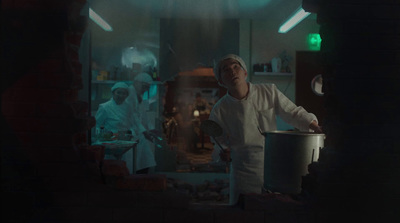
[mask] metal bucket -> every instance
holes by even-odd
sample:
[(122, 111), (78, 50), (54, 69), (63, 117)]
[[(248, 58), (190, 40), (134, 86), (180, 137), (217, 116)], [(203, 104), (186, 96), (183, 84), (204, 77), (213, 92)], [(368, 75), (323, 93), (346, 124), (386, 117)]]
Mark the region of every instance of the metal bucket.
[(317, 161), (319, 156), (319, 152), (324, 146), (325, 135), (316, 133), (306, 132), (284, 131), (271, 131), (262, 133), (265, 137), (264, 171), (264, 187), (270, 191), (291, 194), (297, 194), (301, 192), (301, 186), (302, 176), (305, 176), (308, 172), (308, 165), (313, 162)]

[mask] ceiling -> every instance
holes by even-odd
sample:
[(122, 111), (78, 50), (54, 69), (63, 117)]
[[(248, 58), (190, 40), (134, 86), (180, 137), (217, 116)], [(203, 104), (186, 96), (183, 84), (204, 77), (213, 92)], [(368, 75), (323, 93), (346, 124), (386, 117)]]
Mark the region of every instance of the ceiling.
[[(117, 0), (113, 1), (109, 0), (87, 0), (90, 7), (109, 23), (113, 27), (113, 32), (105, 32), (98, 26), (91, 22), (92, 32), (96, 37), (91, 44), (95, 45), (110, 46), (117, 44), (118, 41), (125, 41), (136, 38), (138, 34), (138, 26), (145, 30), (140, 31), (141, 38), (151, 42), (157, 39), (153, 32), (146, 30), (146, 27), (151, 27), (155, 20), (153, 19), (193, 19), (208, 20), (204, 23), (214, 23), (220, 19), (239, 19), (262, 20), (268, 21), (271, 27), (279, 27), (285, 20), (291, 16), (296, 9), (302, 5), (302, 0)], [(308, 20), (315, 20), (316, 16), (313, 14), (305, 19)], [(157, 44), (147, 43), (148, 46), (153, 45), (158, 48)]]
[[(217, 20), (230, 19), (238, 19), (261, 20), (267, 21), (271, 27), (278, 27), (288, 18), (292, 15), (295, 10), (302, 5), (302, 0), (113, 0), (87, 0), (91, 8), (110, 24), (113, 28), (113, 32), (106, 32), (97, 25), (91, 22), (92, 40), (92, 46), (103, 49), (101, 52), (97, 51), (96, 54), (98, 60), (111, 61), (110, 56), (115, 54), (116, 61), (120, 56), (117, 46), (130, 46), (145, 47), (151, 50), (157, 55), (160, 51), (160, 35), (159, 28), (154, 31), (155, 23), (161, 21), (157, 19), (195, 19), (200, 21), (205, 26), (216, 27), (222, 23)], [(306, 20), (315, 20), (315, 14), (306, 18)], [(115, 53), (110, 51), (115, 49)], [(182, 30), (183, 33), (188, 30)], [(218, 28), (217, 31), (223, 30)]]
[(280, 24), (287, 18), (302, 4), (302, 0), (118, 0), (114, 1), (106, 0), (89, 0), (90, 7), (99, 14), (114, 27), (139, 18), (181, 18), (204, 19), (257, 19), (275, 21)]

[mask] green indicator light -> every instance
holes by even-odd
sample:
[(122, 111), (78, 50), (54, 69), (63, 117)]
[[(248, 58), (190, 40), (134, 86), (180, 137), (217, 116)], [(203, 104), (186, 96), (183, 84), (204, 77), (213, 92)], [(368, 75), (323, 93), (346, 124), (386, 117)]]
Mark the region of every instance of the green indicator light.
[(321, 40), (322, 42), (320, 35), (317, 33), (312, 33), (310, 34), (309, 34), (307, 39), (308, 45), (310, 50), (319, 51), (321, 46)]

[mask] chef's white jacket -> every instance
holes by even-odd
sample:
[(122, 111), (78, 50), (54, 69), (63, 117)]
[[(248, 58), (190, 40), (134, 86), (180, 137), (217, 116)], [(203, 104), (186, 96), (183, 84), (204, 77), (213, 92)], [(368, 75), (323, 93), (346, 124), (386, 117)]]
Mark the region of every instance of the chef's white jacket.
[[(124, 131), (131, 130), (134, 136), (138, 137), (136, 131), (139, 127), (137, 121), (133, 118), (132, 114), (134, 113), (131, 105), (125, 101), (119, 105), (111, 98), (110, 100), (104, 103), (100, 104), (97, 112), (95, 117), (96, 121), (96, 127), (99, 132), (100, 127), (104, 126), (105, 131), (112, 131), (113, 133), (117, 133), (120, 131)], [(134, 171), (133, 165), (137, 162), (134, 162), (133, 157), (133, 150), (129, 150), (122, 156), (122, 160), (126, 162), (128, 170), (133, 175)], [(110, 155), (106, 155), (105, 158), (108, 159), (114, 159), (114, 157)]]
[[(223, 136), (215, 138), (225, 147), (231, 149), (230, 188), (230, 204), (235, 204), (238, 200), (239, 194), (254, 193), (262, 193), (264, 178), (264, 150), (265, 138), (259, 131), (259, 127), (263, 132), (268, 131), (277, 130), (276, 116), (280, 116), (282, 120), (302, 131), (310, 131), (309, 126), (313, 120), (318, 121), (315, 115), (307, 112), (303, 107), (297, 106), (291, 101), (281, 92), (277, 88), (274, 84), (253, 84), (249, 83), (249, 92), (246, 98), (239, 100), (229, 95), (228, 93), (224, 96), (214, 105), (209, 118), (219, 124), (223, 130)], [(216, 146), (213, 153), (213, 159), (218, 161), (220, 151)]]
[(126, 101), (119, 105), (111, 98), (110, 100), (104, 103), (100, 104), (97, 112), (95, 117), (96, 121), (96, 127), (99, 128), (103, 125), (106, 131), (111, 131), (116, 134), (118, 131), (123, 131), (132, 130), (134, 135), (135, 133), (134, 131), (138, 124), (135, 121), (132, 116), (133, 110), (131, 105), (126, 102)]
[(139, 103), (137, 94), (135, 89), (133, 85), (128, 87), (129, 93), (129, 97), (125, 100), (132, 106), (133, 110), (132, 118), (134, 119), (137, 124), (135, 127), (135, 132), (139, 138), (139, 142), (137, 146), (136, 170), (140, 170), (146, 168), (156, 166), (154, 151), (154, 145), (146, 139), (143, 132), (148, 130), (147, 125), (148, 121), (146, 113), (148, 112), (149, 108), (149, 104), (147, 100)]

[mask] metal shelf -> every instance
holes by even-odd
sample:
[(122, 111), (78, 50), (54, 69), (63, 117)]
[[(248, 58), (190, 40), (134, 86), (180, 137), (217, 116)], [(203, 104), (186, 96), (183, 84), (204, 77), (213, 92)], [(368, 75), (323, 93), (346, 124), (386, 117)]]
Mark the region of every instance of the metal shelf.
[[(92, 80), (91, 83), (94, 84), (113, 84), (117, 82), (124, 82), (128, 84), (131, 84), (132, 82), (133, 81), (117, 80)], [(162, 84), (162, 82), (158, 81), (153, 81), (152, 84)]]

